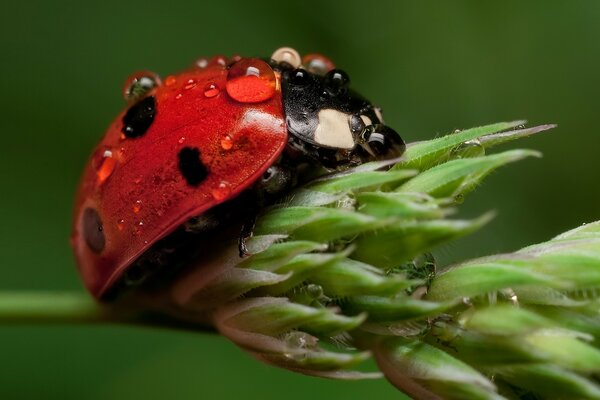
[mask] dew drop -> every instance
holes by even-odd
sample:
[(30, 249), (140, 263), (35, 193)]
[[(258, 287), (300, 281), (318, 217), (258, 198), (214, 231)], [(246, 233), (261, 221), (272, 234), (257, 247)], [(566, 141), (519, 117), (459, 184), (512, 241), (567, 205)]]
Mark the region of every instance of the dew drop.
[(303, 56), (302, 63), (305, 66), (306, 70), (312, 73), (319, 75), (324, 75), (331, 70), (336, 69), (334, 63), (328, 58), (320, 54), (314, 53)]
[(179, 144), (183, 144), (184, 143), (186, 138), (184, 137), (180, 137), (178, 141)]
[(213, 83), (209, 83), (211, 84), (207, 84), (204, 89), (204, 93), (205, 97), (210, 98), (214, 97), (218, 95), (220, 91), (219, 87), (215, 84)]
[(221, 201), (227, 198), (231, 192), (230, 184), (228, 182), (222, 181), (221, 181), (218, 186), (218, 187), (212, 190), (211, 193), (214, 198), (218, 201)]
[(135, 200), (137, 201), (133, 204), (132, 209), (135, 214), (138, 214), (140, 212), (142, 205), (142, 201), (140, 200)]
[(265, 101), (273, 97), (275, 93), (276, 81), (275, 73), (269, 65), (265, 61), (254, 58), (243, 59), (232, 65), (228, 72), (227, 79), (226, 88), (228, 95), (238, 102), (247, 103), (255, 103)]
[(173, 86), (176, 82), (176, 77), (172, 75), (169, 75), (165, 80), (165, 84), (168, 88), (169, 87)]
[(231, 136), (229, 135), (227, 135), (223, 138), (222, 138), (220, 143), (223, 150), (231, 150), (233, 146), (233, 140)]
[(218, 65), (224, 67), (227, 65), (227, 58), (221, 55), (218, 55), (214, 57), (209, 61), (209, 65)]
[(175, 97), (175, 99), (181, 99), (183, 95), (181, 94), (183, 93), (178, 93)]
[(208, 59), (204, 58), (201, 58), (197, 60), (195, 64), (197, 67), (202, 69), (207, 67), (208, 65)]
[(93, 158), (92, 164), (96, 170), (98, 184), (102, 184), (110, 177), (113, 172), (116, 165), (117, 161), (113, 156), (113, 151), (109, 148), (102, 148), (97, 150)]
[(452, 149), (451, 154), (451, 158), (468, 158), (484, 156), (485, 154), (485, 148), (478, 139), (475, 139), (464, 142)]
[(125, 220), (123, 219), (119, 219), (117, 222), (117, 228), (119, 231), (123, 231), (125, 226)]
[(145, 96), (161, 84), (161, 81), (157, 74), (149, 71), (143, 71), (132, 74), (126, 81), (123, 88), (123, 93), (124, 99), (131, 103), (136, 102)]
[(189, 79), (184, 86), (184, 90), (189, 90), (193, 88), (197, 85), (195, 80), (193, 79)]

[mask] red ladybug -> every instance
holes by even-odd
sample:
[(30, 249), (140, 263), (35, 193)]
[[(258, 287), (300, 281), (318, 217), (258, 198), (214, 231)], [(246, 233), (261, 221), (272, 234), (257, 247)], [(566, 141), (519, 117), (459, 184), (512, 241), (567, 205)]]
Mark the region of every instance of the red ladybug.
[[(396, 158), (405, 150), (404, 142), (396, 132), (384, 125), (378, 108), (349, 88), (348, 75), (323, 56), (315, 54), (302, 57), (292, 48), (277, 49), (269, 59), (215, 57), (210, 60), (201, 59), (189, 70), (161, 79), (149, 72), (138, 73), (128, 80), (123, 94), (129, 105), (110, 126), (85, 168), (75, 200), (72, 244), (79, 269), (87, 288), (97, 298), (106, 299), (134, 281), (169, 263), (168, 255), (180, 251), (186, 235), (210, 232), (225, 220), (248, 217), (251, 222), (260, 206), (273, 200), (295, 185), (301, 168), (337, 170), (372, 160)], [(241, 242), (241, 253), (249, 230), (245, 228)]]

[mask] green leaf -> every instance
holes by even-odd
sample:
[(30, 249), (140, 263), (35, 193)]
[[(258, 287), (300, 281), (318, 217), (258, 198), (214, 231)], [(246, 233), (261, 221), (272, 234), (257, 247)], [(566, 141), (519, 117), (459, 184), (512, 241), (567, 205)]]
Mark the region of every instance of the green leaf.
[(449, 152), (455, 147), (462, 143), (488, 135), (514, 128), (525, 123), (525, 121), (512, 121), (499, 123), (473, 128), (443, 136), (439, 138), (431, 140), (415, 143), (408, 145), (400, 163), (393, 167), (393, 169), (404, 168), (413, 168), (423, 170), (439, 163), (447, 161)]
[(409, 192), (423, 192), (431, 195), (435, 197), (454, 197), (468, 193), (476, 187), (483, 179), (483, 178), (496, 169), (508, 163), (517, 161), (530, 156), (540, 156), (540, 153), (529, 150), (514, 150), (489, 156), (464, 159), (453, 160), (430, 169), (420, 174), (397, 189), (398, 191)]
[(397, 223), (381, 229), (372, 231), (358, 237), (354, 242), (356, 250), (351, 256), (356, 259), (382, 268), (389, 268), (398, 266), (421, 253), (429, 250), (443, 243), (470, 233), (480, 228), (492, 218), (493, 214), (488, 213), (474, 220), (438, 220), (416, 221), (398, 221)]

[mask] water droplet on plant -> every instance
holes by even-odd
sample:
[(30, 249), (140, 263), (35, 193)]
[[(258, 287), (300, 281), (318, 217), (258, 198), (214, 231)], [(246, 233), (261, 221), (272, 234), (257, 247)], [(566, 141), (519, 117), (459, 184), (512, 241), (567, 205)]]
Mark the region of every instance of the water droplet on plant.
[(136, 200), (132, 207), (133, 212), (136, 214), (140, 212), (142, 205), (142, 201), (140, 200)]
[(464, 142), (452, 149), (451, 154), (451, 158), (468, 158), (484, 156), (485, 154), (485, 148), (478, 139), (475, 139)]
[(101, 184), (107, 180), (113, 172), (116, 165), (117, 161), (113, 156), (113, 151), (109, 148), (105, 147), (96, 151), (93, 158), (92, 163), (96, 171), (98, 184)]
[(220, 91), (219, 87), (215, 84), (213, 83), (209, 83), (211, 84), (206, 85), (204, 89), (204, 93), (205, 97), (210, 98), (214, 97), (218, 95)]
[(147, 71), (141, 71), (130, 76), (126, 81), (123, 90), (123, 97), (129, 102), (135, 102), (144, 97), (161, 84), (160, 79), (157, 74)]
[(254, 58), (248, 58), (240, 61), (231, 66), (228, 73), (226, 87), (228, 95), (238, 102), (247, 103), (255, 103), (265, 101), (271, 98), (275, 94), (276, 78), (273, 70), (265, 61)]
[(184, 86), (184, 90), (189, 90), (195, 87), (196, 85), (196, 81), (193, 79), (189, 79)]
[(211, 193), (215, 200), (219, 201), (223, 200), (228, 197), (231, 192), (230, 184), (228, 182), (222, 181), (221, 181), (218, 186), (218, 187), (212, 190)]
[(233, 140), (230, 135), (226, 135), (221, 141), (220, 143), (223, 150), (228, 150), (232, 149), (233, 145)]

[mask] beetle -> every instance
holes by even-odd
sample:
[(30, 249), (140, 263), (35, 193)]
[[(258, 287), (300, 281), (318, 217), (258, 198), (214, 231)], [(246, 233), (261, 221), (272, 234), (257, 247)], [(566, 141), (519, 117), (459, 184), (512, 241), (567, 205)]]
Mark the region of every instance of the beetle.
[(271, 203), (298, 184), (302, 170), (339, 171), (368, 161), (398, 158), (403, 152), (406, 144), (395, 131), (384, 124), (380, 109), (350, 88), (349, 76), (321, 54), (311, 54), (301, 57), (295, 49), (285, 47), (277, 50), (267, 59), (233, 56), (198, 60), (193, 67), (162, 80), (155, 74), (145, 71), (134, 74), (127, 81), (123, 91), (127, 106), (112, 123), (92, 154), (84, 170), (75, 201), (71, 241), (78, 267), (88, 290), (98, 299), (107, 299), (125, 285), (130, 285), (169, 263), (169, 254), (180, 253), (190, 235), (211, 232), (226, 221), (245, 219), (240, 238), (240, 256), (246, 255), (245, 240), (251, 233), (253, 219), (263, 205)]

